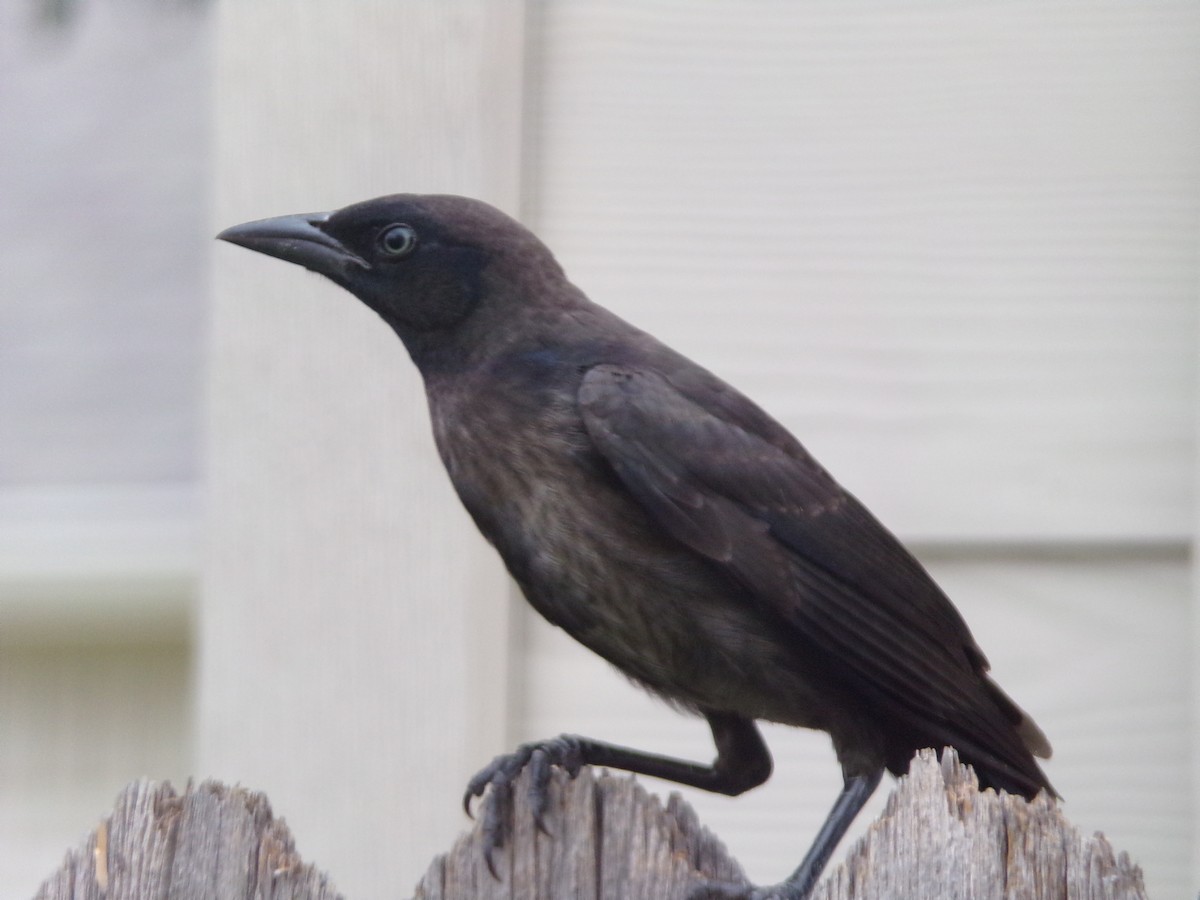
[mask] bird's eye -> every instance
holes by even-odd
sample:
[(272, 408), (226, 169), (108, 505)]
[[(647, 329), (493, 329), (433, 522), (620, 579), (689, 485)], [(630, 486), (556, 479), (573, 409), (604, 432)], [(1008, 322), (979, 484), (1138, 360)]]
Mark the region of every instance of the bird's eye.
[(379, 248), (384, 255), (394, 258), (401, 258), (408, 255), (415, 249), (417, 242), (417, 235), (415, 229), (407, 224), (400, 223), (391, 225), (382, 230), (379, 235), (377, 241)]

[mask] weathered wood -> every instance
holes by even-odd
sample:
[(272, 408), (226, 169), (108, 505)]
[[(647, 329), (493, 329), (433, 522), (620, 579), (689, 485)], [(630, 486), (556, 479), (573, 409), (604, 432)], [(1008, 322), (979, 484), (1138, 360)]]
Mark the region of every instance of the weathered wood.
[[(896, 900), (900, 898), (1063, 900), (1133, 900), (1146, 897), (1141, 872), (1125, 854), (1116, 855), (1103, 835), (1081, 836), (1055, 804), (1042, 797), (1029, 804), (1020, 797), (979, 791), (977, 780), (950, 749), (940, 763), (932, 752), (922, 752), (893, 792), (883, 814), (818, 887), (812, 900)], [(435, 860), (419, 886), (415, 900), (441, 900), (562, 897), (663, 900), (682, 899), (702, 877), (743, 881), (739, 865), (728, 857), (721, 843), (700, 825), (691, 809), (674, 794), (665, 808), (630, 779), (602, 775), (594, 779), (585, 771), (574, 783), (559, 783), (546, 835), (534, 831), (517, 783), (516, 833), (500, 864), (501, 882), (491, 879), (481, 859), (478, 830), (462, 837), (448, 854)]]
[(43, 883), (34, 900), (221, 900), (250, 897), (260, 900), (342, 900), (327, 876), (301, 861), (285, 822), (274, 817), (266, 795), (209, 781), (178, 794), (170, 784), (143, 780), (128, 785), (118, 797), (114, 810), (79, 849), (69, 852), (60, 870)]
[[(1045, 797), (1028, 804), (1020, 798), (979, 791), (974, 775), (948, 750), (941, 761), (926, 750), (891, 795), (884, 813), (817, 889), (813, 900), (893, 900), (910, 897), (1045, 900), (1138, 900), (1146, 897), (1140, 869), (1099, 835), (1083, 837)], [(585, 769), (574, 781), (556, 772), (544, 834), (533, 827), (522, 780), (515, 785), (514, 834), (496, 858), (500, 879), (492, 878), (481, 856), (479, 826), (462, 836), (449, 852), (435, 859), (416, 889), (414, 900), (553, 900), (681, 900), (703, 879), (746, 882), (740, 867), (676, 794), (664, 805), (629, 777), (597, 774)], [(342, 900), (327, 876), (301, 861), (285, 823), (274, 817), (265, 795), (208, 782), (177, 795), (170, 785), (141, 781), (128, 786), (118, 799), (114, 812), (42, 887), (34, 900), (183, 900), (246, 897), (274, 900)]]
[(434, 861), (417, 888), (414, 900), (538, 898), (578, 898), (582, 900), (668, 900), (683, 897), (700, 876), (745, 882), (739, 865), (728, 857), (722, 844), (700, 825), (690, 807), (673, 794), (665, 807), (631, 777), (599, 774), (585, 768), (573, 782), (557, 771), (551, 808), (545, 819), (545, 834), (535, 829), (524, 797), (526, 784), (523, 775), (514, 786), (515, 813), (513, 837), (496, 857), (499, 880), (491, 877), (481, 855), (479, 827), (461, 837), (449, 852)]
[(928, 897), (986, 900), (1008, 898), (1038, 900), (1135, 900), (1146, 897), (1141, 870), (1123, 853), (1117, 855), (1103, 835), (1082, 836), (1057, 806), (1043, 795), (1028, 803), (1019, 797), (987, 791), (981, 793), (973, 771), (960, 764), (954, 750), (946, 750), (940, 763), (931, 751), (922, 751), (888, 800), (884, 813), (816, 890), (813, 900), (877, 900)]

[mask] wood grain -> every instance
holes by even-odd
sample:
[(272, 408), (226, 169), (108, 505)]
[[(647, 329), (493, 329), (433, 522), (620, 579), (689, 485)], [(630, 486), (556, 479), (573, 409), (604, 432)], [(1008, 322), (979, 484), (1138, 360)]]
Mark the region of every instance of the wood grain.
[[(1140, 870), (1099, 835), (1081, 836), (1044, 795), (1029, 804), (1021, 798), (980, 791), (973, 774), (948, 750), (941, 761), (924, 750), (888, 800), (885, 810), (815, 891), (814, 900), (863, 900), (930, 897), (986, 900), (1019, 897), (1023, 900), (1145, 900)], [(686, 900), (704, 882), (746, 884), (740, 868), (677, 795), (664, 805), (628, 777), (615, 777), (585, 769), (575, 780), (555, 771), (544, 833), (533, 827), (525, 777), (516, 782), (512, 833), (498, 858), (495, 878), (483, 862), (480, 825), (431, 863), (413, 900), (558, 900)], [(203, 898), (256, 897), (295, 900), (342, 900), (329, 878), (298, 855), (293, 837), (262, 794), (209, 782), (178, 795), (169, 785), (140, 781), (123, 791), (113, 812), (41, 887), (34, 900), (199, 900)]]
[(81, 847), (68, 853), (62, 867), (42, 885), (34, 900), (210, 900), (214, 898), (259, 897), (268, 900), (342, 900), (327, 876), (299, 858), (287, 825), (275, 818), (265, 795), (208, 781), (179, 795), (170, 784), (143, 780), (129, 785), (119, 796), (113, 811)]

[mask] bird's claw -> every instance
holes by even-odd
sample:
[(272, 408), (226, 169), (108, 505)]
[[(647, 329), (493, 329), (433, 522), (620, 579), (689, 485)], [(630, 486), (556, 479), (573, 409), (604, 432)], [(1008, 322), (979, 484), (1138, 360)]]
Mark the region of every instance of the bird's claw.
[(495, 863), (495, 852), (505, 845), (512, 819), (513, 807), (513, 784), (523, 770), (528, 769), (527, 797), (535, 827), (544, 834), (549, 834), (544, 823), (549, 800), (549, 785), (553, 767), (560, 767), (573, 779), (583, 766), (583, 747), (580, 739), (566, 735), (557, 738), (520, 745), (513, 753), (499, 756), (477, 773), (469, 782), (463, 798), (464, 811), (472, 817), (472, 801), (489, 792), (488, 801), (484, 804), (480, 826), (482, 849), (487, 867), (494, 878), (499, 878)]
[(693, 885), (687, 895), (687, 900), (781, 900), (789, 895), (777, 893), (773, 888), (719, 881), (706, 880)]

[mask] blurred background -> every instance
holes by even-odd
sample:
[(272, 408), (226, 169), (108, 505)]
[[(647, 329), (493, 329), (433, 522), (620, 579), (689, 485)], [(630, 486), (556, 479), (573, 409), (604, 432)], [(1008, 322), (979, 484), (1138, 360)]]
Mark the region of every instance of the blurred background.
[[(1200, 670), (1194, 561), (1200, 265), (1200, 5), (1189, 2), (979, 2), (575, 0), (307, 0), (2, 0), (0, 13), (0, 898), (28, 898), (133, 778), (217, 778), (266, 791), (311, 859), (351, 898), (403, 896), (466, 824), (457, 803), (469, 775), (516, 741), (570, 731), (705, 761), (713, 753), (706, 727), (664, 708), (527, 611), (454, 498), (433, 452), (419, 379), (393, 335), (348, 295), (296, 268), (211, 241), (218, 228), (256, 217), (325, 209), (394, 191), (466, 193), (497, 203), (540, 233), (584, 291), (731, 380), (777, 416), (925, 562), (968, 619), (1004, 688), (1035, 716), (1056, 747), (1047, 771), (1081, 831), (1101, 830), (1143, 865), (1152, 897), (1191, 896), (1200, 885)], [(795, 866), (840, 787), (827, 737), (769, 726), (776, 776), (742, 799), (686, 793), (756, 881), (778, 880)], [(881, 809), (890, 781), (858, 822), (856, 835)]]

